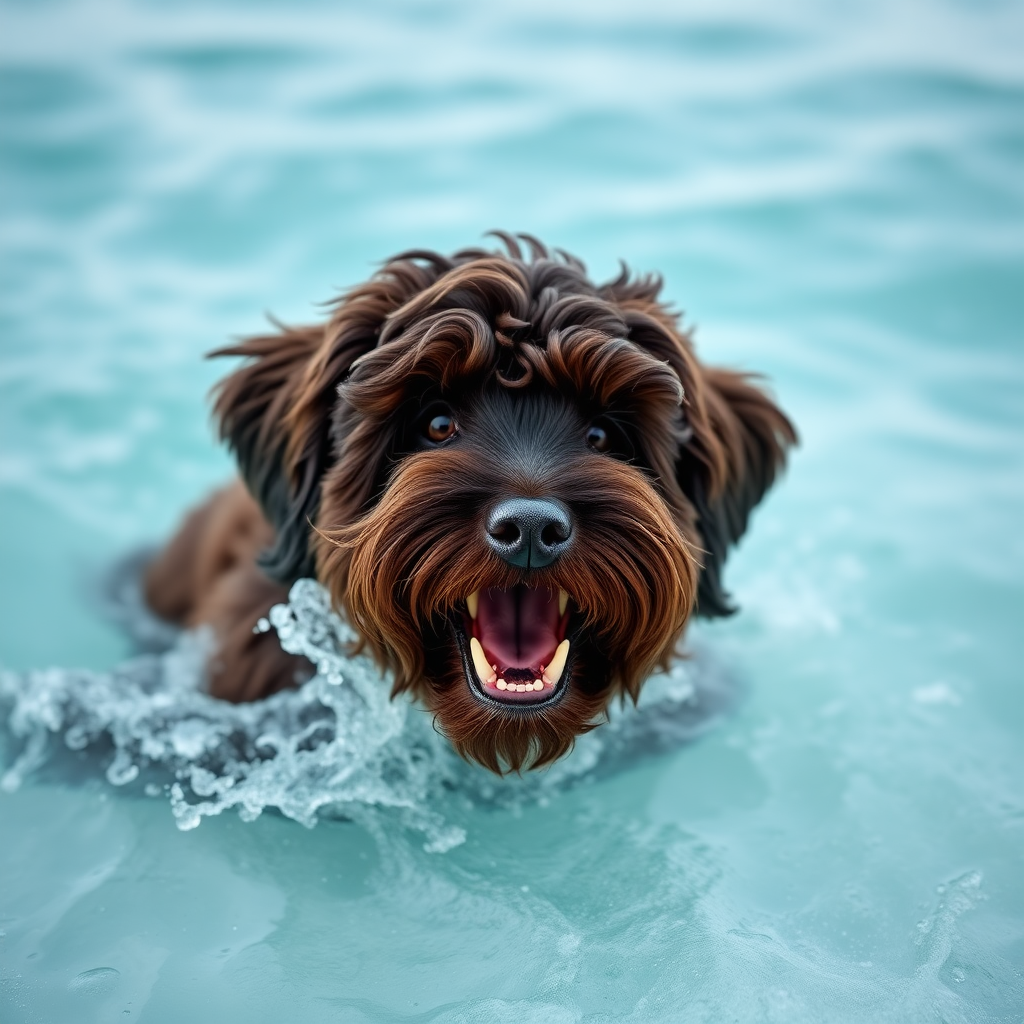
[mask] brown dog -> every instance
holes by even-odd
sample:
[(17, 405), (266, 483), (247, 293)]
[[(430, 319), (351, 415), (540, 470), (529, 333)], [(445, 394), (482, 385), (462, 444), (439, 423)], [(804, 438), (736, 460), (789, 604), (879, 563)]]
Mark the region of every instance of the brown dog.
[(506, 253), (469, 249), (448, 258), (426, 251), (404, 252), (338, 301), (328, 322), (257, 337), (214, 354), (248, 358), (217, 390), (215, 413), (243, 476), (194, 513), (147, 573), (146, 595), (156, 613), (176, 623), (213, 625), (219, 650), (209, 669), (211, 693), (235, 701), (257, 699), (308, 676), (308, 664), (281, 651), (273, 634), (253, 633), (253, 625), (302, 576), (317, 576), (379, 663), (395, 672), (394, 693), (410, 690), (425, 704), (458, 751), (495, 771), (541, 766), (564, 754), (617, 694), (636, 697), (647, 675), (671, 658), (691, 611), (714, 617), (731, 612), (721, 579), (723, 561), (796, 440), (790, 421), (748, 377), (698, 363), (689, 336), (659, 297), (661, 279), (627, 274), (595, 287), (578, 260), (523, 235), (528, 257), (514, 237), (500, 234)]

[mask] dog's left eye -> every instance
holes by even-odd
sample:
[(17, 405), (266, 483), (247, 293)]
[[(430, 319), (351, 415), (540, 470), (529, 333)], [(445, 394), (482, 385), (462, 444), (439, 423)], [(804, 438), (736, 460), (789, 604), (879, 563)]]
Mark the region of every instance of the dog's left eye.
[(613, 418), (606, 416), (601, 416), (590, 424), (585, 433), (585, 442), (592, 451), (611, 456), (626, 462), (632, 462), (635, 457), (635, 448), (627, 430)]
[(457, 426), (453, 417), (445, 413), (438, 413), (427, 421), (424, 428), (424, 436), (434, 444), (439, 444), (447, 440), (457, 432)]
[(586, 443), (593, 449), (599, 452), (608, 452), (611, 443), (608, 431), (603, 427), (597, 424), (593, 424), (588, 429), (586, 435)]

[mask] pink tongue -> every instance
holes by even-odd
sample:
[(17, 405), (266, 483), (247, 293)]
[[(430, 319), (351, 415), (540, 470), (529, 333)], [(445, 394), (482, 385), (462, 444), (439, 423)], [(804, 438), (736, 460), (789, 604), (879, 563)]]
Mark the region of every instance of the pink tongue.
[(529, 668), (539, 673), (541, 665), (549, 662), (559, 642), (558, 593), (544, 588), (528, 588), (520, 586), (507, 591), (493, 589), (480, 591), (475, 631), (489, 661), (496, 663), (499, 670), (511, 668)]

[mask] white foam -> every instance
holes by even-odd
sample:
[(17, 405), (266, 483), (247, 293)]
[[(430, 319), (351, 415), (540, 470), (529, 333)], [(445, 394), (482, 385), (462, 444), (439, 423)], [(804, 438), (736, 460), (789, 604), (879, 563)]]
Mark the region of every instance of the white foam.
[(287, 604), (275, 606), (258, 628), (275, 628), (286, 651), (306, 656), (318, 671), (304, 686), (255, 703), (234, 706), (203, 693), (203, 668), (212, 638), (202, 631), (181, 633), (167, 652), (145, 654), (104, 673), (72, 668), (0, 674), (0, 701), (9, 706), (7, 731), (20, 749), (0, 781), (3, 789), (15, 790), (28, 775), (59, 760), (61, 744), (74, 751), (91, 749), (104, 758), (106, 780), (117, 787), (140, 781), (146, 794), (166, 793), (179, 828), (195, 828), (204, 817), (235, 808), (244, 820), (253, 820), (269, 807), (311, 828), (321, 816), (341, 816), (372, 825), (383, 815), (425, 835), (427, 849), (441, 852), (464, 841), (464, 830), (452, 820), (452, 792), (472, 800), (505, 803), (540, 799), (564, 786), (593, 776), (639, 754), (677, 745), (703, 728), (728, 701), (728, 687), (712, 674), (697, 688), (695, 662), (680, 662), (670, 674), (651, 678), (638, 710), (614, 710), (609, 724), (579, 739), (575, 752), (547, 770), (502, 780), (459, 759), (423, 712), (405, 698), (389, 699), (390, 684), (368, 658), (344, 653), (352, 630), (331, 611), (326, 593), (314, 580), (300, 580), (293, 586)]

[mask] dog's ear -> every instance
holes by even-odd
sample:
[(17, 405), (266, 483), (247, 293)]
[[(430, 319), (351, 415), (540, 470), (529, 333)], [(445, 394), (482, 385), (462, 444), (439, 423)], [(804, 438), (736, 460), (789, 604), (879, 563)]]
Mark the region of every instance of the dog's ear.
[(327, 410), (323, 416), (320, 442), (295, 455), (291, 421), (309, 386), (309, 370), (324, 342), (325, 325), (302, 327), (281, 327), (277, 333), (248, 338), (239, 344), (214, 351), (211, 356), (242, 356), (247, 361), (217, 385), (214, 391), (214, 414), (221, 439), (227, 442), (236, 457), (243, 480), (275, 531), (275, 542), (260, 557), (261, 568), (275, 581), (287, 584), (310, 572), (311, 564), (308, 548), (309, 517), (315, 514), (323, 465), (327, 457)]
[(676, 314), (658, 300), (662, 280), (655, 275), (631, 279), (624, 265), (618, 278), (599, 289), (600, 295), (616, 304), (628, 328), (628, 337), (674, 369), (684, 387), (684, 419), (676, 461), (676, 482), (691, 507), (703, 552), (696, 613), (706, 617), (731, 615), (735, 610), (721, 581), (726, 552), (744, 534), (750, 513), (784, 466), (788, 449), (798, 441), (793, 425), (753, 376), (703, 365), (696, 357), (690, 333), (680, 327)]
[(303, 327), (279, 327), (276, 333), (249, 338), (238, 344), (215, 351), (210, 356), (242, 356), (246, 361), (214, 389), (214, 415), (219, 423), (219, 433), (236, 455), (243, 480), (275, 531), (275, 542), (258, 560), (270, 579), (287, 584), (302, 576), (314, 575), (315, 565), (310, 549), (310, 534), (320, 502), (322, 478), (335, 458), (332, 417), (338, 398), (338, 388), (357, 358), (376, 347), (386, 320), (407, 301), (434, 282), (451, 264), (435, 254), (413, 251), (397, 255), (366, 282), (349, 291), (333, 304), (332, 316), (323, 324)]
[(788, 449), (798, 441), (794, 426), (766, 392), (747, 374), (701, 366), (688, 409), (690, 434), (681, 451), (677, 466), (679, 484), (696, 511), (703, 549), (703, 567), (698, 588), (696, 614), (708, 617), (728, 615), (735, 611), (724, 588), (722, 574), (726, 554), (745, 532), (751, 510), (757, 505), (784, 466)]

